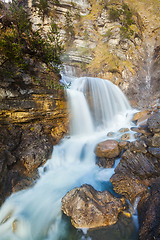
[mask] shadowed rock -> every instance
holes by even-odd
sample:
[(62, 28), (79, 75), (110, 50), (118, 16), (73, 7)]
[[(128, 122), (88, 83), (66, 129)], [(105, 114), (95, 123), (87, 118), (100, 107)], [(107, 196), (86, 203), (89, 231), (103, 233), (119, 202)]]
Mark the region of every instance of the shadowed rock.
[(160, 178), (159, 178), (155, 180), (154, 181), (150, 186), (150, 190), (146, 196), (141, 199), (138, 205), (139, 226), (139, 239), (142, 240), (160, 239)]
[(137, 153), (133, 153), (129, 150), (127, 150), (122, 156), (122, 158), (115, 170), (115, 174), (113, 175), (112, 176), (110, 180), (113, 185), (114, 190), (118, 193), (123, 195), (127, 198), (133, 203), (137, 195), (141, 194), (146, 191), (147, 191), (148, 187), (149, 179), (158, 177), (160, 174), (160, 162), (155, 158), (149, 154)]

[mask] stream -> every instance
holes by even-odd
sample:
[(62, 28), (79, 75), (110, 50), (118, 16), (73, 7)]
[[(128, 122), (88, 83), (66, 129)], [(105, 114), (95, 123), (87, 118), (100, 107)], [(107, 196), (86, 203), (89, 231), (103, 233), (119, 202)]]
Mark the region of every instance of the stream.
[[(109, 81), (97, 78), (85, 77), (78, 78), (62, 76), (62, 82), (68, 85), (71, 81), (71, 87), (67, 90), (69, 111), (70, 115), (70, 135), (65, 137), (59, 145), (55, 146), (51, 157), (46, 164), (39, 168), (39, 172), (40, 178), (32, 188), (12, 194), (5, 202), (0, 209), (0, 239), (3, 240), (98, 240), (108, 239), (115, 240), (123, 239), (134, 240), (138, 239), (137, 234), (137, 216), (133, 214), (132, 218), (121, 216), (121, 223), (117, 223), (113, 226), (90, 230), (84, 229), (76, 229), (70, 224), (70, 219), (62, 214), (61, 209), (61, 199), (66, 193), (75, 187), (78, 187), (85, 183), (90, 184), (97, 190), (101, 191), (107, 189), (114, 193), (111, 184), (109, 180), (114, 172), (114, 168), (118, 163), (120, 159), (117, 159), (114, 167), (107, 169), (98, 167), (95, 163), (96, 158), (94, 151), (96, 144), (107, 139), (112, 139), (119, 140), (123, 134), (118, 131), (121, 128), (130, 128), (133, 124), (131, 120), (135, 110), (131, 108), (130, 104), (120, 89)], [(114, 137), (107, 137), (108, 132), (114, 132)], [(129, 131), (131, 137), (130, 141), (134, 140), (133, 133)]]

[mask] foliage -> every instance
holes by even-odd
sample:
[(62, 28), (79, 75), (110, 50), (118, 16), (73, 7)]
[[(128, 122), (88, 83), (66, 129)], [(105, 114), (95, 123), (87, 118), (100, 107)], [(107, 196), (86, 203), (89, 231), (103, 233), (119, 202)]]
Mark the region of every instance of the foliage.
[(1, 71), (5, 72), (6, 65), (5, 63), (7, 62), (18, 68), (22, 70), (27, 70), (28, 65), (26, 62), (26, 57), (30, 57), (38, 60), (47, 64), (50, 69), (58, 71), (58, 68), (61, 63), (60, 57), (62, 53), (63, 49), (60, 39), (58, 29), (55, 23), (52, 23), (50, 31), (48, 33), (46, 38), (42, 38), (38, 31), (34, 32), (32, 29), (32, 25), (29, 19), (27, 13), (22, 7), (18, 7), (18, 3), (14, 0), (10, 6), (10, 15), (15, 22), (9, 27), (0, 30), (0, 67)]
[[(48, 16), (54, 14), (50, 12), (52, 11), (51, 10), (48, 3), (48, 0), (39, 0), (38, 4), (37, 2), (34, 1), (36, 0), (32, 0), (33, 7), (34, 6), (38, 8), (38, 13), (40, 17), (41, 17), (43, 22), (44, 22), (45, 15), (46, 16)], [(55, 5), (59, 5), (59, 3), (60, 5), (59, 0), (55, 0), (53, 1)]]
[(122, 38), (128, 38), (128, 39), (134, 34), (133, 30), (130, 29), (130, 27), (133, 23), (134, 22), (132, 18), (133, 15), (129, 8), (127, 4), (123, 4), (121, 9), (117, 8), (113, 8), (113, 6), (109, 11), (109, 20), (114, 21), (119, 21), (122, 25), (122, 27), (120, 29), (120, 34)]
[(42, 21), (44, 22), (44, 17), (48, 15), (49, 13), (49, 8), (48, 1), (46, 0), (39, 0), (39, 4), (38, 2), (36, 5), (38, 8), (38, 12), (41, 17), (42, 17)]
[(111, 30), (107, 30), (105, 34), (104, 33), (103, 37), (108, 37), (108, 38), (112, 36), (112, 34), (113, 34)]
[(109, 20), (114, 21), (118, 20), (120, 16), (120, 12), (116, 9), (112, 8), (109, 10)]
[(64, 27), (65, 31), (65, 39), (67, 43), (68, 43), (73, 40), (75, 36), (75, 32), (73, 24), (72, 17), (71, 13), (68, 11), (67, 11), (65, 15), (65, 23)]
[(79, 23), (81, 19), (80, 11), (79, 8), (77, 8), (75, 14), (74, 15), (74, 19), (78, 21)]

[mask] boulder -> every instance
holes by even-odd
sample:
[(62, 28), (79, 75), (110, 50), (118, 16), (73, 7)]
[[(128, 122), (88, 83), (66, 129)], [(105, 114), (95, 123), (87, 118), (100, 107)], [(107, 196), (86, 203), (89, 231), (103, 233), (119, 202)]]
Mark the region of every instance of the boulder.
[(149, 128), (151, 132), (156, 133), (160, 132), (160, 112), (159, 112), (155, 114), (150, 117), (147, 122), (148, 128)]
[(101, 158), (97, 157), (96, 159), (96, 163), (99, 167), (108, 168), (112, 168), (113, 167), (115, 163), (115, 159), (113, 158), (107, 158), (109, 159), (105, 158)]
[(129, 146), (129, 142), (127, 141), (121, 141), (123, 140), (119, 141), (118, 146), (119, 144), (119, 148), (122, 152), (122, 150), (127, 150)]
[(66, 215), (71, 217), (71, 221), (73, 225), (77, 228), (93, 228), (110, 225), (114, 224), (117, 222), (119, 213), (124, 209), (125, 199), (123, 198), (117, 198), (112, 195), (109, 191), (102, 191), (104, 192), (96, 191), (91, 185), (85, 184), (81, 186), (82, 187), (72, 189), (72, 190), (65, 195), (62, 199), (62, 205), (61, 209)]
[(96, 156), (99, 157), (112, 158), (117, 157), (120, 153), (120, 148), (119, 150), (118, 142), (114, 140), (107, 140), (102, 142), (101, 142), (96, 146), (95, 151)]
[(148, 146), (153, 147), (159, 147), (160, 149), (160, 133), (156, 133), (155, 135), (154, 133), (154, 136), (150, 138), (148, 138), (146, 142)]
[(120, 129), (119, 130), (120, 133), (128, 132), (130, 130), (127, 128), (122, 128)]
[(135, 113), (132, 120), (135, 121), (141, 122), (147, 119), (148, 119), (148, 118), (150, 115), (150, 111), (148, 110), (145, 110)]
[(131, 130), (140, 134), (142, 134), (146, 136), (152, 136), (153, 135), (148, 128), (147, 125), (143, 125), (145, 126), (135, 127), (131, 127)]
[(160, 148), (158, 148), (148, 147), (148, 152), (150, 153), (157, 158), (159, 158), (160, 160)]
[(122, 135), (120, 139), (122, 141), (126, 141), (130, 139), (130, 134), (128, 133), (126, 133)]
[(147, 149), (147, 146), (145, 142), (140, 140), (135, 140), (137, 141), (130, 142), (129, 147), (130, 151), (135, 153), (136, 152), (141, 152), (146, 153), (147, 152), (146, 147)]

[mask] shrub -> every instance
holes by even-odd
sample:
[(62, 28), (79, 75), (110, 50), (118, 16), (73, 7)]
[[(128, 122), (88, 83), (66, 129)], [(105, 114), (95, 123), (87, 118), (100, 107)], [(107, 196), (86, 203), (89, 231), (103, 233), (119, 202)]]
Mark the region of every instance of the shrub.
[(114, 21), (118, 20), (120, 16), (120, 12), (117, 10), (113, 8), (112, 7), (109, 11), (109, 20)]

